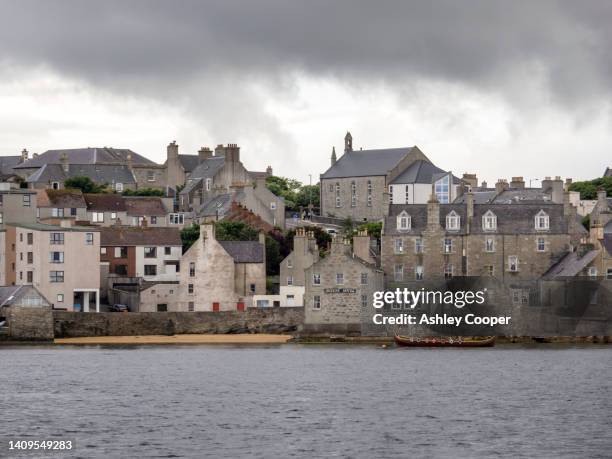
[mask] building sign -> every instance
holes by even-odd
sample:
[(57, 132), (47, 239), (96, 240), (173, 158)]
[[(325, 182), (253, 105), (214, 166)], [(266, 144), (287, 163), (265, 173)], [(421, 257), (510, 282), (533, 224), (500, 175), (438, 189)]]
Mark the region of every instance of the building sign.
[(346, 293), (344, 294), (352, 293), (356, 293), (356, 289), (354, 288), (326, 288), (325, 290), (324, 288), (324, 293)]

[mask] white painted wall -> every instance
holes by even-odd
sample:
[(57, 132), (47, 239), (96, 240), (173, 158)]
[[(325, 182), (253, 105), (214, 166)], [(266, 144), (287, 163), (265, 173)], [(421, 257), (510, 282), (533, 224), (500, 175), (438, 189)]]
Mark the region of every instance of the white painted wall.
[[(145, 246), (138, 246), (135, 248), (136, 262), (135, 270), (137, 277), (142, 277), (147, 280), (166, 281), (174, 281), (178, 280), (178, 275), (174, 270), (174, 266), (166, 266), (164, 261), (180, 261), (182, 253), (182, 249), (181, 246), (170, 246), (170, 255), (165, 254), (165, 246), (155, 246), (157, 252), (155, 258), (145, 258), (144, 254), (145, 250)], [(157, 276), (145, 276), (145, 265), (157, 265)]]
[[(273, 307), (275, 301), (280, 301), (280, 307), (302, 307), (305, 290), (305, 286), (281, 286), (279, 295), (257, 295), (253, 296), (252, 307), (258, 307), (258, 300), (268, 301), (268, 305), (262, 307)], [(293, 299), (289, 298), (293, 295)]]

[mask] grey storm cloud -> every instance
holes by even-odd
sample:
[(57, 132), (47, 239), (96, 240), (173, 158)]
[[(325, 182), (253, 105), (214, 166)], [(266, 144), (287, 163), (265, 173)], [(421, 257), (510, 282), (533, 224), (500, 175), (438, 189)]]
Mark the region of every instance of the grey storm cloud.
[(205, 81), (227, 78), (257, 78), (282, 84), (282, 75), (290, 71), (357, 82), (381, 81), (393, 85), (404, 85), (413, 78), (449, 81), (503, 92), (503, 85), (515, 72), (534, 67), (542, 70), (551, 93), (560, 101), (571, 102), (609, 96), (612, 85), (612, 27), (612, 6), (611, 2), (495, 1), (299, 1), (273, 0), (251, 1), (58, 1), (0, 0), (0, 61), (21, 65), (44, 64), (61, 73), (99, 84), (145, 89), (148, 84), (170, 87), (194, 80)]

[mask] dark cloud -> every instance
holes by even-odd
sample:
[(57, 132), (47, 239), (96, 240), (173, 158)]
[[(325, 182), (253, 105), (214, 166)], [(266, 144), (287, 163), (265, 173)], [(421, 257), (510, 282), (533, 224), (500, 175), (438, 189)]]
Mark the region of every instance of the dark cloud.
[(288, 70), (297, 70), (319, 76), (335, 76), (347, 81), (383, 81), (400, 86), (415, 77), (457, 82), (503, 91), (504, 82), (525, 67), (535, 65), (541, 69), (555, 95), (561, 100), (569, 102), (608, 95), (611, 81), (612, 57), (608, 51), (612, 45), (612, 5), (608, 2), (454, 1), (311, 1), (289, 2), (285, 0), (241, 1), (33, 1), (0, 1), (3, 25), (0, 29), (0, 57), (16, 63), (45, 63), (60, 72), (95, 82), (141, 88), (162, 84), (172, 87), (193, 79), (258, 76), (273, 82)]

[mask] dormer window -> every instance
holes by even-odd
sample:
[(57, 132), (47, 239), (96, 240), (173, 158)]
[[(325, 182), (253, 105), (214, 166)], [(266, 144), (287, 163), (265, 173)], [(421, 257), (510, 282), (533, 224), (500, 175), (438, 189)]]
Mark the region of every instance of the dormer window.
[(535, 217), (535, 229), (539, 231), (545, 231), (550, 229), (550, 219), (548, 214), (542, 210), (541, 209)]
[(409, 231), (411, 228), (411, 218), (406, 211), (402, 211), (397, 217), (397, 229), (400, 231)]
[(497, 229), (497, 218), (495, 214), (490, 210), (489, 210), (483, 215), (482, 220), (482, 226), (485, 231), (496, 231)]
[(450, 231), (456, 231), (460, 229), (460, 217), (454, 210), (446, 216), (446, 229)]

